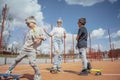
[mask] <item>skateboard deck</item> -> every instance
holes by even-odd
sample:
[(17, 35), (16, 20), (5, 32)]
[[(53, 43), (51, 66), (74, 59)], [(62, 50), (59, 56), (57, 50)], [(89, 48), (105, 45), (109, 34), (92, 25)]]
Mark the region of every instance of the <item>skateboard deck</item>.
[(102, 71), (98, 69), (91, 69), (87, 72), (92, 73), (94, 73), (96, 75), (102, 75)]
[(14, 80), (20, 80), (20, 77), (24, 76), (20, 74), (10, 74), (0, 73), (0, 80), (5, 79), (6, 80), (10, 78), (12, 78)]
[(57, 74), (55, 73), (64, 72), (60, 69), (63, 67), (59, 67), (55, 68), (53, 67), (49, 69), (50, 71), (50, 73)]

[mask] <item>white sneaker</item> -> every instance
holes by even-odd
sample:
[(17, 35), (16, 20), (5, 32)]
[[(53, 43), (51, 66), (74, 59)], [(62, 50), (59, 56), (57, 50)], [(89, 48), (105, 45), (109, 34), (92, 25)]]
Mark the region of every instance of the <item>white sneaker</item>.
[(55, 70), (57, 70), (57, 66), (55, 65), (50, 69)]
[(11, 74), (13, 72), (8, 70), (4, 73), (9, 74)]
[(42, 80), (40, 75), (35, 75), (34, 78), (34, 80)]

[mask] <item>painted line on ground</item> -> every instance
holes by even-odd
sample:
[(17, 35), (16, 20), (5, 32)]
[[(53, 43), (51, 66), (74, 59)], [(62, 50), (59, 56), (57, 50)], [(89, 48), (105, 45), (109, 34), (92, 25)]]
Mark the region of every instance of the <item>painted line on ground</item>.
[(120, 76), (120, 74), (103, 74), (101, 75), (110, 76)]

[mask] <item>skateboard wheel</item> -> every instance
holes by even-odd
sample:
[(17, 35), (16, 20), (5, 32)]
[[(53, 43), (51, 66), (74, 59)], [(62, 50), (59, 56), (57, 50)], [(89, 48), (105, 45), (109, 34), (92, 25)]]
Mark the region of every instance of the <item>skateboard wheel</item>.
[(52, 73), (52, 70), (50, 70), (50, 73)]
[(53, 74), (57, 73), (57, 70), (50, 70), (50, 73), (54, 73)]
[(57, 70), (55, 70), (54, 73), (57, 73)]
[(52, 70), (50, 70), (50, 73), (54, 73), (54, 71)]
[(89, 73), (91, 73), (89, 69), (88, 72)]
[(101, 72), (96, 72), (95, 76), (96, 75), (101, 75)]

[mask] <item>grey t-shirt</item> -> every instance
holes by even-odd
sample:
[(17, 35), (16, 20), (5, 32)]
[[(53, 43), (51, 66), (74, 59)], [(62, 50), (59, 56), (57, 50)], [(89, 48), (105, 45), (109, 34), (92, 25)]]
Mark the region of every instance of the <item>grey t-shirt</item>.
[[(40, 47), (42, 40), (41, 40), (36, 37), (38, 37), (42, 36), (40, 35), (45, 36), (44, 32), (42, 27), (39, 27), (37, 25), (34, 32), (31, 28), (31, 31), (30, 29), (25, 38), (25, 42), (22, 48), (24, 49), (22, 50), (29, 51), (36, 50), (39, 45)], [(34, 41), (37, 40), (38, 42), (34, 44)]]
[(80, 36), (77, 42), (77, 46), (78, 48), (82, 48), (87, 47), (87, 39), (88, 35), (86, 27), (81, 27), (80, 29), (79, 27), (78, 34), (76, 34)]

